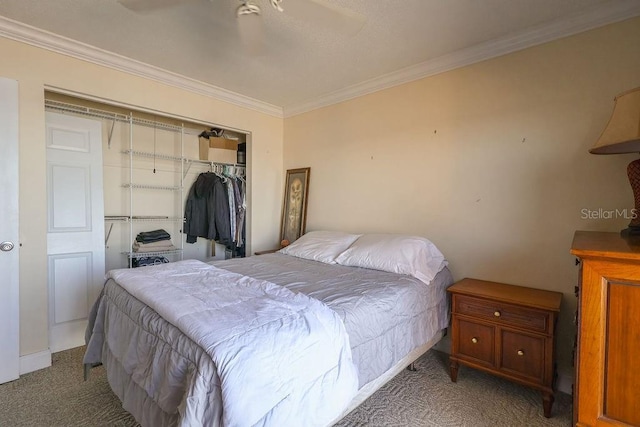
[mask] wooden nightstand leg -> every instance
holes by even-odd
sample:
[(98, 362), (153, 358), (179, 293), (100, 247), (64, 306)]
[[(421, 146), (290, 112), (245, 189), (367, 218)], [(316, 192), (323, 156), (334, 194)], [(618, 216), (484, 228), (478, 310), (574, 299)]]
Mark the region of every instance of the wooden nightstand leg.
[(543, 401), (544, 415), (547, 419), (551, 417), (552, 406), (554, 402), (554, 394), (550, 393), (543, 392)]
[(450, 359), (450, 374), (451, 380), (452, 382), (456, 382), (457, 380), (458, 369), (459, 365), (457, 361), (453, 360)]

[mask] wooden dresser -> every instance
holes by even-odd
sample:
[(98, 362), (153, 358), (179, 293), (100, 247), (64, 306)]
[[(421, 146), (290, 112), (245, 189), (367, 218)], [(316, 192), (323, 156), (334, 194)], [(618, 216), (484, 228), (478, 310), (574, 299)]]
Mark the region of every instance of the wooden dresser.
[(640, 426), (640, 370), (636, 369), (640, 355), (640, 238), (624, 238), (617, 233), (576, 231), (570, 252), (580, 259), (580, 278), (578, 288), (578, 332), (574, 394), (574, 423), (578, 426)]
[(562, 293), (466, 278), (448, 288), (452, 296), (452, 347), (450, 359), (450, 372), (453, 383), (457, 380), (458, 368), (459, 364), (467, 365), (540, 390), (543, 396), (544, 417), (550, 417), (554, 396), (555, 362), (555, 326), (562, 299)]

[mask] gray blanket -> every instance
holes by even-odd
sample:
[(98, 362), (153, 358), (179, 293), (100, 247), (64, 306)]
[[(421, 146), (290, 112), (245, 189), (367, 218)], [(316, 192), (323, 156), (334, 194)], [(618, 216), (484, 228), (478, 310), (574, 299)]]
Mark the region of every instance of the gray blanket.
[[(95, 318), (99, 320), (91, 328), (85, 363), (103, 362), (106, 366), (110, 384), (123, 403), (124, 408), (130, 412), (144, 425), (245, 425), (234, 418), (224, 419), (224, 402), (219, 366), (207, 351), (197, 344), (198, 339), (158, 314), (163, 308), (152, 309), (154, 303), (143, 303), (120, 285), (110, 280), (105, 287), (100, 303), (95, 306)], [(448, 324), (448, 308), (445, 289), (452, 282), (450, 273), (445, 268), (429, 286), (409, 276), (357, 268), (329, 265), (278, 254), (211, 263), (217, 267), (262, 281), (282, 286), (297, 294), (307, 295), (325, 304), (344, 322), (360, 388), (385, 372), (411, 351), (425, 343)], [(313, 420), (320, 420), (319, 425), (327, 424), (327, 420), (298, 402), (295, 409), (305, 421), (291, 419), (277, 422), (268, 415), (262, 417), (258, 425), (313, 425)], [(260, 396), (270, 395), (267, 390), (235, 398), (247, 407), (236, 411), (259, 412), (251, 409), (263, 405)], [(272, 362), (243, 364), (242, 382), (248, 382), (253, 374), (274, 369)], [(332, 403), (334, 409), (349, 403), (348, 392)], [(201, 398), (202, 387), (192, 388), (194, 374), (205, 385), (205, 398)], [(336, 395), (335, 390), (328, 385), (321, 394)], [(155, 289), (152, 285), (163, 278), (149, 277), (149, 289)], [(278, 345), (286, 356), (289, 346)], [(318, 363), (301, 365), (311, 369)], [(245, 342), (250, 349), (257, 343)], [(273, 380), (273, 376), (261, 384), (265, 385)]]

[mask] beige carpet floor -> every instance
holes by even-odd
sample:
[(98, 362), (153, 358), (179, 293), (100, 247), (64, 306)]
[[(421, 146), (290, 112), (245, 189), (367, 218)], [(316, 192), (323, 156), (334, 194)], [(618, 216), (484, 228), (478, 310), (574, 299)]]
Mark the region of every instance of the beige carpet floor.
[[(405, 370), (338, 423), (339, 427), (372, 426), (386, 427), (395, 426), (453, 426), (485, 427), (548, 426), (569, 427), (572, 419), (571, 397), (558, 392), (551, 419), (543, 418), (541, 397), (538, 392), (472, 369), (460, 367), (457, 383), (451, 383), (448, 374), (447, 355), (436, 351), (430, 351), (416, 361), (417, 373)], [(109, 388), (103, 367), (92, 369), (88, 382), (84, 382), (81, 362), (84, 348), (79, 348), (54, 354), (52, 367), (24, 375), (15, 381), (0, 386), (0, 426), (57, 426), (137, 426), (135, 420), (122, 409), (118, 400)]]

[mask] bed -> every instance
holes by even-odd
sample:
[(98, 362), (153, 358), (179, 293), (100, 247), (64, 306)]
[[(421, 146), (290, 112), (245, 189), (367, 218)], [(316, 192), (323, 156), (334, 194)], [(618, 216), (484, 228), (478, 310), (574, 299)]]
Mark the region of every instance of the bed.
[(278, 253), (207, 263), (194, 260), (110, 272), (101, 295), (93, 307), (88, 328), (85, 366), (104, 363), (110, 386), (128, 411), (144, 426), (182, 425), (241, 426), (326, 426), (337, 421), (440, 340), (449, 322), (446, 288), (453, 282), (444, 257), (429, 240), (415, 236), (363, 235), (321, 231), (309, 233)]

